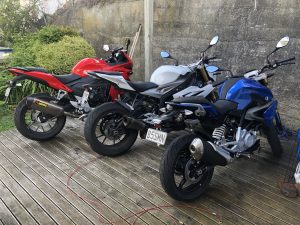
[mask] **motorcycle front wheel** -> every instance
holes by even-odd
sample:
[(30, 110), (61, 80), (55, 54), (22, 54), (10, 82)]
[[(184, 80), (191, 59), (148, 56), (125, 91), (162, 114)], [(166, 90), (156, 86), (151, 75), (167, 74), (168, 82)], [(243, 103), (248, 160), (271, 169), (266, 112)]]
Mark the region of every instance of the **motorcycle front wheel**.
[[(32, 109), (28, 105), (25, 97), (17, 106), (15, 111), (14, 118), (15, 125), (17, 129), (23, 136), (32, 140), (41, 141), (45, 141), (50, 139), (54, 137), (59, 134), (65, 125), (66, 120), (66, 116), (57, 117)], [(55, 98), (46, 93), (39, 93), (28, 96), (31, 97), (35, 97), (47, 101), (51, 101), (55, 100)]]
[(126, 128), (123, 123), (123, 117), (129, 114), (129, 111), (117, 103), (105, 103), (100, 106), (96, 108), (89, 114), (85, 124), (84, 132), (85, 138), (87, 142), (95, 152), (102, 155), (109, 156), (115, 156), (123, 154), (128, 151), (137, 139), (138, 131), (129, 129)]
[(197, 135), (191, 134), (187, 134), (189, 135), (184, 135), (177, 138), (172, 141), (165, 152), (162, 158), (160, 166), (160, 178), (162, 186), (168, 195), (177, 200), (182, 201), (190, 201), (200, 197), (205, 191), (208, 187), (213, 175), (214, 167), (208, 166), (203, 162), (198, 162), (193, 159), (189, 151), (189, 146), (192, 141)]

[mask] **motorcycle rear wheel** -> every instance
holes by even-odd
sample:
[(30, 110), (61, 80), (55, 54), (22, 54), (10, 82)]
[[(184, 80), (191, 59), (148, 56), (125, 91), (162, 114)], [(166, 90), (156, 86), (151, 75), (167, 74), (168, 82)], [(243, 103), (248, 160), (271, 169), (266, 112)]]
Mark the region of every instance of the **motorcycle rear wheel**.
[[(197, 164), (192, 158), (189, 151), (189, 146), (192, 140), (197, 136), (193, 134), (189, 134), (178, 137), (171, 142), (164, 154), (161, 161), (160, 168), (160, 179), (162, 186), (168, 195), (177, 200), (182, 201), (190, 201), (200, 197), (204, 193), (208, 187), (213, 175), (214, 167), (209, 167), (202, 163)], [(204, 169), (202, 175), (199, 175), (195, 172), (199, 171), (199, 168)], [(185, 186), (188, 180), (191, 185), (189, 186)], [(197, 170), (193, 171), (193, 168), (198, 168)]]
[[(25, 97), (17, 106), (15, 111), (14, 118), (15, 125), (17, 129), (23, 136), (32, 140), (39, 141), (45, 141), (53, 138), (60, 133), (65, 125), (66, 120), (66, 116), (54, 117), (50, 115), (34, 110), (32, 110), (28, 105)], [(55, 100), (55, 98), (46, 93), (37, 93), (29, 96), (30, 97), (36, 97), (42, 100), (48, 101)]]
[(131, 146), (135, 143), (136, 139), (137, 139), (138, 131), (125, 128), (123, 124), (123, 117), (129, 114), (129, 111), (117, 103), (105, 103), (98, 107), (97, 107), (89, 114), (85, 124), (84, 133), (87, 143), (91, 146), (92, 150), (102, 155), (109, 156), (115, 156), (123, 154), (130, 150)]

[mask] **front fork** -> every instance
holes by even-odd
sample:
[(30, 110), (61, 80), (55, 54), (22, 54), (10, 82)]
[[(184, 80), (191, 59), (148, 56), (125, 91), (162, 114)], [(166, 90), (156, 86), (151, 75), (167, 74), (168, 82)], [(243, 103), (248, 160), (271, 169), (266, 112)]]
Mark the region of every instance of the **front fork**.
[(293, 135), (291, 130), (285, 127), (282, 123), (280, 115), (278, 111), (276, 111), (275, 118), (275, 123), (277, 130), (278, 135), (280, 139), (285, 139), (285, 141), (289, 137)]
[(282, 124), (281, 118), (279, 113), (278, 110), (277, 110), (275, 114), (275, 118), (276, 126), (279, 131), (282, 131), (284, 128)]

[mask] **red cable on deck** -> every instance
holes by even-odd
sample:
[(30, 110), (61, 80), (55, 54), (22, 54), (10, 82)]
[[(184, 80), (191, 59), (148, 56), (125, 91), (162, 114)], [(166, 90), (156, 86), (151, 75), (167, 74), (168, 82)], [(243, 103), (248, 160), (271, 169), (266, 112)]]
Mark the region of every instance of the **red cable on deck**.
[[(165, 208), (187, 208), (200, 210), (207, 213), (211, 214), (217, 217), (220, 223), (222, 222), (222, 216), (218, 213), (213, 212), (210, 210), (198, 207), (196, 207), (185, 205), (163, 205), (159, 206), (156, 206), (144, 209), (136, 212), (129, 215), (125, 215), (125, 216), (124, 220), (128, 222), (128, 220), (134, 217), (136, 217), (134, 221), (130, 225), (135, 225), (138, 220), (143, 215), (151, 211), (161, 210), (162, 212), (166, 214), (166, 216), (170, 218), (174, 223), (176, 225), (182, 224), (179, 220), (169, 213), (165, 211), (162, 210)], [(96, 201), (88, 198), (77, 193), (70, 187), (71, 183), (72, 177), (82, 169), (90, 164), (94, 163), (97, 160), (102, 158), (102, 156), (98, 157), (97, 157), (82, 165), (77, 165), (76, 169), (71, 173), (68, 175), (67, 184), (67, 189), (70, 193), (74, 195), (80, 199), (88, 202), (95, 205), (98, 210), (99, 216), (99, 222), (102, 224), (112, 224), (110, 225), (119, 224), (117, 223), (123, 220), (123, 219), (112, 221), (106, 219), (101, 216), (101, 206), (100, 201), (96, 200)]]

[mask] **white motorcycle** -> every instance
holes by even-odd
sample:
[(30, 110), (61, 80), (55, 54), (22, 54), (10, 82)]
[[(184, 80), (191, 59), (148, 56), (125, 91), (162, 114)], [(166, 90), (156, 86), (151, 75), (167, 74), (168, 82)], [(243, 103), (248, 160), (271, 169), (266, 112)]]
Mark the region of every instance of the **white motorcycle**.
[[(204, 53), (218, 42), (219, 38), (216, 35), (211, 41), (209, 46), (201, 53), (202, 57), (198, 62), (188, 65), (178, 65), (177, 59), (175, 65), (164, 65), (155, 70), (151, 77), (150, 82), (132, 82), (125, 80), (121, 75), (110, 75), (95, 71), (89, 73), (91, 76), (108, 81), (114, 86), (124, 92), (121, 100), (112, 103), (104, 104), (100, 107), (95, 108), (89, 115), (85, 124), (85, 136), (86, 140), (94, 151), (102, 155), (113, 156), (122, 154), (129, 150), (137, 138), (138, 132), (142, 138), (148, 137), (147, 133), (152, 132), (160, 141), (162, 145), (165, 142), (166, 136), (156, 129), (155, 124), (149, 124), (149, 121), (154, 121), (160, 114), (164, 113), (165, 102), (169, 101), (175, 98), (190, 96), (201, 96), (206, 98), (210, 101), (214, 101), (215, 97), (212, 91), (214, 88), (211, 83), (215, 81), (215, 73), (219, 68), (206, 65), (216, 58), (211, 58), (205, 57)], [(185, 127), (182, 117), (178, 117), (175, 123), (163, 128), (165, 132), (184, 129)], [(163, 58), (175, 59), (167, 52), (160, 52)]]

